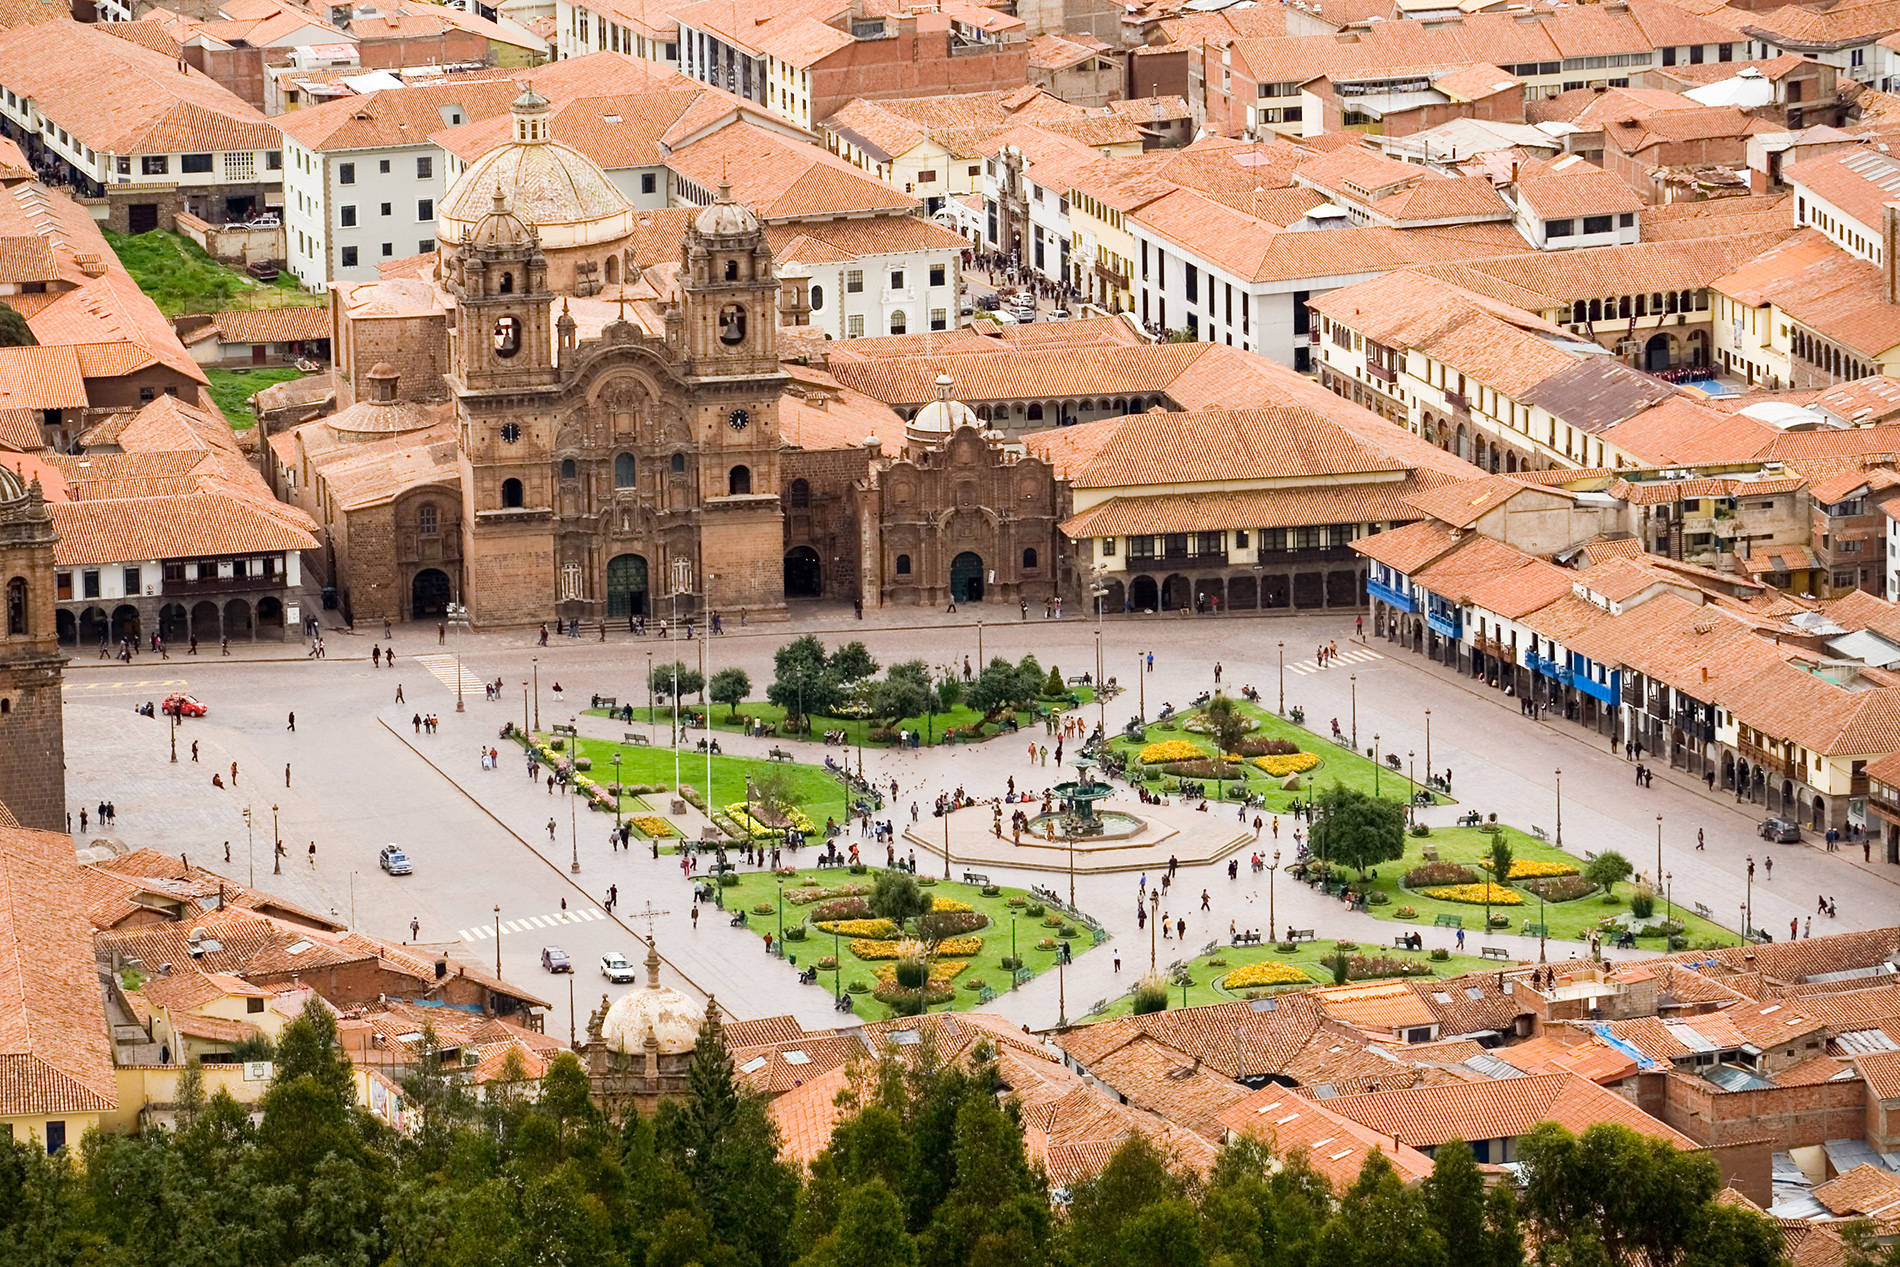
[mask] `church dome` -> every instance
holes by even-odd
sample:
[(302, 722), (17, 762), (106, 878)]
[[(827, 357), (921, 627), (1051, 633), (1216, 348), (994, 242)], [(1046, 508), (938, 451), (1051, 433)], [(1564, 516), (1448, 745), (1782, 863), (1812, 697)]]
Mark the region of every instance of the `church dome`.
[(29, 489), (20, 474), (0, 464), (0, 506), (26, 500)]
[(476, 223), (468, 238), (469, 244), (481, 246), (515, 246), (527, 241), (531, 233), (529, 226), (509, 208), (502, 188), (497, 184), (494, 189), (491, 210)]
[(438, 238), (449, 246), (476, 242), (476, 232), (499, 233), (514, 227), (489, 221), (504, 212), (495, 203), (505, 202), (510, 220), (533, 227), (546, 248), (585, 247), (617, 242), (633, 232), (633, 208), (598, 165), (573, 148), (550, 139), (547, 101), (529, 88), (514, 102), (512, 138), (483, 154), (464, 170), (438, 207)]
[(399, 373), (388, 362), (377, 362), (364, 377), (367, 396), (334, 415), (325, 422), (329, 430), (341, 440), (367, 441), (424, 429), (433, 425), (438, 419), (430, 409), (398, 399)]
[(659, 1055), (677, 1055), (689, 1052), (695, 1047), (705, 1012), (680, 992), (659, 984), (660, 961), (656, 950), (650, 942), (645, 963), (648, 974), (647, 985), (614, 1001), (601, 1024), (601, 1038), (613, 1051), (636, 1056), (648, 1050), (649, 1035)]
[(948, 374), (940, 372), (935, 381), (936, 399), (922, 407), (916, 416), (907, 426), (908, 439), (925, 442), (941, 441), (958, 428), (966, 426), (981, 428), (983, 424), (973, 410), (953, 398), (953, 381)]
[(732, 237), (756, 234), (760, 228), (760, 221), (750, 209), (732, 199), (730, 182), (722, 180), (716, 200), (700, 211), (694, 222), (696, 230), (704, 237)]

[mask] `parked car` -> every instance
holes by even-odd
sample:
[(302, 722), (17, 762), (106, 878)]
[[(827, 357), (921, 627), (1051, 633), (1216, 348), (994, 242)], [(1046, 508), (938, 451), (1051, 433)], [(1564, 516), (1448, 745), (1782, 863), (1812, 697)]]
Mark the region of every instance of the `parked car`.
[(637, 980), (636, 969), (622, 953), (610, 952), (602, 957), (600, 965), (602, 975), (612, 983), (627, 983)]
[(1069, 320), (1071, 316), (1070, 310), (1065, 307), (1057, 307), (1051, 314), (1051, 320)]
[(255, 262), (247, 266), (246, 272), (254, 278), (263, 281), (274, 281), (278, 278), (280, 271), (276, 263), (267, 260)]
[(178, 692), (167, 696), (161, 705), (161, 711), (167, 715), (174, 715), (182, 717), (201, 717), (207, 714), (207, 706), (189, 694)]
[(572, 963), (566, 951), (556, 946), (544, 946), (541, 951), (541, 963), (544, 969), (551, 973), (572, 973), (573, 969)]
[(1762, 822), (1758, 830), (1763, 839), (1776, 843), (1799, 843), (1802, 838), (1798, 823), (1786, 819), (1771, 817)]
[(396, 844), (391, 843), (380, 849), (378, 860), (382, 870), (392, 876), (404, 876), (412, 874), (412, 865), (405, 852)]
[(975, 306), (986, 311), (995, 311), (1000, 307), (1001, 303), (1000, 297), (995, 292), (989, 292), (978, 295), (975, 300)]

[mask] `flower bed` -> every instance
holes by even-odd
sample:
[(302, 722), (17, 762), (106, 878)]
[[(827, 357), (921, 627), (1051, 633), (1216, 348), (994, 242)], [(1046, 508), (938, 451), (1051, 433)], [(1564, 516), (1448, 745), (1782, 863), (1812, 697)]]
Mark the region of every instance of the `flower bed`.
[[(1430, 975), (1431, 971), (1425, 962), (1382, 955), (1355, 955), (1347, 955), (1347, 976), (1349, 980), (1362, 980), (1382, 978)], [(1336, 961), (1337, 955), (1321, 958), (1321, 965), (1331, 971)]]
[(1521, 887), (1549, 902), (1565, 902), (1574, 900), (1596, 891), (1596, 886), (1581, 876), (1574, 874), (1526, 880)]
[(785, 896), (787, 901), (794, 905), (804, 905), (829, 899), (867, 896), (871, 890), (871, 884), (858, 882), (850, 882), (832, 886), (799, 888), (786, 891)]
[[(900, 949), (905, 943), (897, 940), (865, 938), (853, 940), (850, 944), (850, 951), (862, 960), (893, 960), (899, 957)], [(944, 939), (936, 948), (938, 954), (954, 956), (973, 956), (981, 951), (982, 939), (974, 937), (957, 937)]]
[(1196, 760), (1166, 762), (1160, 765), (1159, 770), (1166, 775), (1188, 778), (1219, 780), (1241, 778), (1245, 774), (1239, 767), (1238, 758), (1203, 758)]
[[(871, 914), (868, 902), (864, 897), (845, 897), (822, 902), (811, 912), (810, 919), (821, 922), (869, 919)], [(796, 896), (788, 894), (788, 898), (796, 904), (800, 902)]]
[[(1578, 869), (1565, 863), (1521, 858), (1513, 858), (1508, 879), (1513, 881), (1522, 879), (1545, 878), (1576, 875)], [(1481, 859), (1477, 865), (1488, 871), (1493, 868), (1490, 859)]]
[(1305, 773), (1320, 766), (1320, 758), (1315, 754), (1302, 752), (1254, 757), (1251, 762), (1273, 777), (1284, 777), (1291, 774)]
[(667, 819), (654, 815), (637, 815), (628, 819), (634, 828), (646, 837), (658, 839), (668, 838), (677, 834), (673, 826)]
[(1146, 744), (1140, 751), (1139, 758), (1143, 764), (1158, 764), (1177, 761), (1190, 761), (1205, 758), (1208, 754), (1197, 745), (1189, 741), (1176, 739)]
[(810, 819), (801, 811), (795, 808), (787, 808), (783, 812), (781, 821), (768, 822), (756, 816), (746, 801), (738, 801), (724, 807), (724, 811), (744, 833), (755, 839), (781, 837), (787, 828), (793, 828), (809, 834), (813, 829)]
[(975, 932), (989, 925), (989, 917), (981, 912), (968, 910), (962, 911), (934, 912), (924, 920), (927, 930), (931, 935), (950, 936)]
[(1253, 987), (1292, 984), (1312, 984), (1312, 980), (1306, 973), (1296, 966), (1272, 960), (1264, 960), (1237, 968), (1221, 979), (1222, 988), (1235, 990)]
[(931, 910), (936, 913), (957, 912), (969, 912), (974, 909), (970, 904), (950, 898), (938, 897), (933, 897)]
[(1253, 757), (1296, 754), (1300, 751), (1296, 743), (1287, 739), (1253, 736), (1242, 739), (1238, 752), (1245, 757)]
[(1476, 905), (1509, 906), (1521, 905), (1524, 900), (1522, 895), (1511, 889), (1487, 882), (1425, 889), (1423, 895), (1437, 900)]
[(815, 921), (815, 925), (820, 931), (860, 939), (895, 939), (898, 930), (890, 920), (879, 918), (863, 918), (829, 921)]
[[(873, 998), (889, 1006), (894, 1006), (911, 1001), (916, 993), (892, 981), (879, 983), (871, 992)], [(923, 1002), (928, 1005), (936, 1005), (948, 1002), (954, 997), (954, 988), (946, 985), (926, 985)], [(861, 983), (852, 983), (856, 988)]]
[(1407, 887), (1418, 889), (1441, 885), (1456, 885), (1477, 883), (1478, 874), (1470, 868), (1458, 863), (1440, 861), (1422, 864), (1407, 871), (1404, 882)]
[[(969, 967), (967, 960), (950, 960), (937, 959), (930, 964), (929, 984), (933, 986), (946, 986)], [(895, 983), (896, 964), (880, 964), (873, 971), (880, 983)]]

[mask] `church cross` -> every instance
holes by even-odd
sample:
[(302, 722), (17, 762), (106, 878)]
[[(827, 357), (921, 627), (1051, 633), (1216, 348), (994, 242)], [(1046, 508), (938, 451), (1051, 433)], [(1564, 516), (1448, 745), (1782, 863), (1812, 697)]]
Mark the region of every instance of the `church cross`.
[(658, 917), (670, 915), (670, 911), (655, 908), (650, 899), (646, 904), (644, 909), (629, 912), (630, 916), (637, 919), (644, 918), (648, 924), (647, 942), (651, 945), (654, 937), (654, 922)]

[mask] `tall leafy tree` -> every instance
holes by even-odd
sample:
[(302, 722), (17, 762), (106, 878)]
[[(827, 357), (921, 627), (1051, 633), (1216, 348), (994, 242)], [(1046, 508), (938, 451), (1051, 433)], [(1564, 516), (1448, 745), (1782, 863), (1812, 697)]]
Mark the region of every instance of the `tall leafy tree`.
[(917, 1244), (905, 1226), (903, 1205), (882, 1180), (874, 1178), (850, 1188), (843, 1196), (835, 1228), (819, 1239), (801, 1262), (801, 1267), (916, 1267), (918, 1260)]
[(834, 716), (843, 702), (844, 694), (836, 675), (829, 667), (824, 646), (816, 636), (806, 635), (778, 648), (774, 657), (774, 678), (766, 692), (768, 701), (784, 710), (789, 730), (809, 730), (809, 716)]
[(708, 694), (713, 701), (728, 705), (729, 717), (735, 716), (737, 707), (746, 700), (752, 690), (752, 684), (748, 673), (743, 669), (734, 667), (717, 671), (712, 677), (708, 689)]
[(1362, 873), (1384, 862), (1396, 860), (1403, 856), (1405, 811), (1399, 803), (1375, 797), (1336, 782), (1317, 797), (1317, 814), (1312, 831), (1315, 854), (1332, 864), (1351, 867)]
[(1406, 1188), (1383, 1151), (1371, 1151), (1356, 1179), (1343, 1195), (1319, 1241), (1319, 1260), (1333, 1267), (1446, 1267), (1447, 1252), (1444, 1240), (1426, 1216), (1424, 1197), (1415, 1189)]

